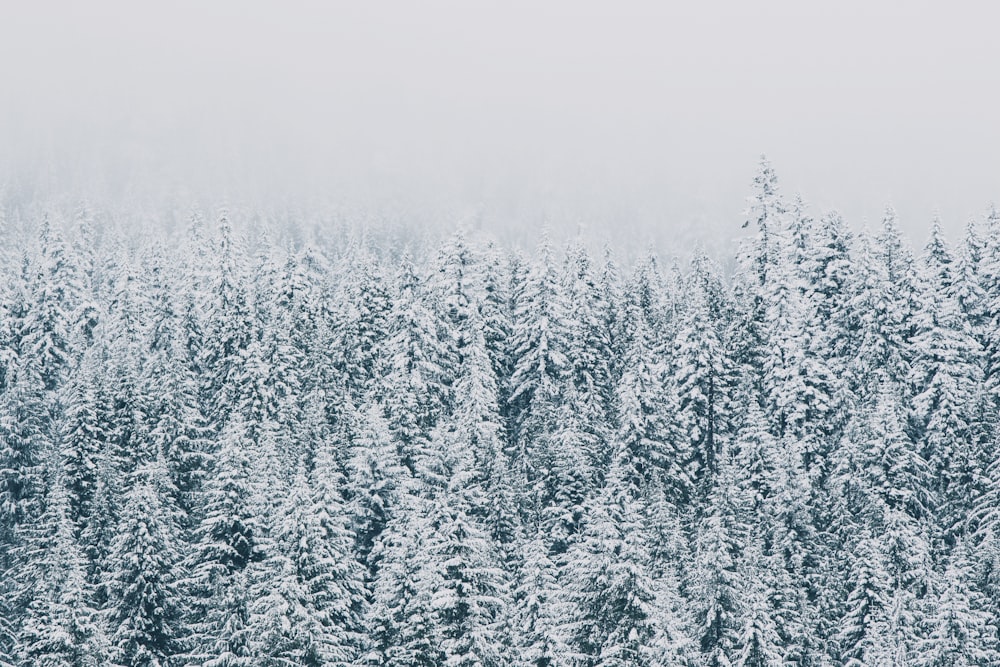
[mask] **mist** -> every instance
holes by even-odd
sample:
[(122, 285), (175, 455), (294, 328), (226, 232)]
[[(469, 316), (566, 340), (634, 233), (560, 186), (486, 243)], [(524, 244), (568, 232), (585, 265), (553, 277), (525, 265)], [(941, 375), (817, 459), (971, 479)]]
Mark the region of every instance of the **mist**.
[(855, 228), (877, 223), (886, 204), (894, 205), (911, 240), (921, 244), (935, 215), (952, 238), (1000, 194), (1000, 126), (996, 121), (1000, 85), (1000, 41), (994, 36), (1000, 10), (977, 3), (840, 2), (821, 6), (787, 1), (755, 3), (446, 2), (402, 3), (295, 2), (19, 3), (6, 7), (0, 24), (0, 163), (6, 180), (43, 198), (85, 198), (98, 204), (233, 203), (341, 211), (345, 215), (391, 216), (417, 228), (467, 224), (516, 240), (532, 240), (541, 226), (670, 248), (696, 241), (723, 246), (738, 234), (751, 178), (761, 153), (773, 161), (786, 194), (800, 193), (817, 213), (837, 208)]

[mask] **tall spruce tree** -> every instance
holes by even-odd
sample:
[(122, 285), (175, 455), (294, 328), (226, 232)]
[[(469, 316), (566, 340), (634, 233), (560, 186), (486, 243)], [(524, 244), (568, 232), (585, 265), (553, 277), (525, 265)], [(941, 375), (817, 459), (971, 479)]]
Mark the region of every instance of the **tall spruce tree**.
[(111, 545), (106, 583), (108, 599), (104, 610), (111, 648), (108, 656), (112, 664), (128, 667), (155, 667), (168, 664), (180, 651), (180, 641), (184, 632), (181, 605), (177, 582), (182, 575), (177, 517), (177, 512), (171, 507), (170, 480), (161, 459), (134, 471), (126, 497), (117, 535)]

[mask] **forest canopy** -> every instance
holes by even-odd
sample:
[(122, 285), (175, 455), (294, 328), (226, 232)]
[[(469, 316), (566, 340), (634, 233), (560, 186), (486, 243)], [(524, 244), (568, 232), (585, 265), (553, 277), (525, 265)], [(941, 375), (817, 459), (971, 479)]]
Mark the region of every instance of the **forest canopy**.
[(523, 253), (463, 232), (406, 246), (389, 228), (373, 237), (358, 223), (319, 234), (298, 234), (249, 214), (190, 215), (178, 233), (145, 237), (83, 205), (64, 222), (6, 205), (0, 255), (0, 665), (177, 665), (558, 666), (996, 665), (1000, 658), (1000, 212), (993, 208), (950, 243), (936, 222), (922, 251), (911, 251), (890, 208), (875, 232), (855, 233), (837, 213), (814, 216), (800, 199), (786, 197), (766, 160), (753, 181), (744, 240), (736, 257), (693, 256), (673, 263), (650, 252), (621, 263), (583, 235)]

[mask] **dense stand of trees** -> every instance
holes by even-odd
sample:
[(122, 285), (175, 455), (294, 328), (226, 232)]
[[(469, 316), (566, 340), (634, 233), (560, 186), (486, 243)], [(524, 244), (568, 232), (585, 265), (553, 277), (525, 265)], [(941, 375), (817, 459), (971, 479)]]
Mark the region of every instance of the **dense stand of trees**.
[(681, 267), (649, 257), (627, 269), (575, 242), (557, 250), (545, 241), (531, 258), (454, 235), (434, 253), (381, 253), (365, 244), (279, 243), (235, 229), (225, 213), (209, 226), (196, 214), (184, 239), (128, 243), (81, 211), (69, 224), (6, 222), (0, 264), (0, 665), (391, 666), (923, 666), (1000, 665), (1000, 214), (993, 211), (950, 246), (936, 224), (922, 253), (910, 252), (889, 209), (878, 231), (855, 236), (835, 213), (814, 219), (801, 202), (781, 196), (771, 167), (762, 162), (748, 212), (749, 234), (733, 275), (724, 275), (703, 252)]

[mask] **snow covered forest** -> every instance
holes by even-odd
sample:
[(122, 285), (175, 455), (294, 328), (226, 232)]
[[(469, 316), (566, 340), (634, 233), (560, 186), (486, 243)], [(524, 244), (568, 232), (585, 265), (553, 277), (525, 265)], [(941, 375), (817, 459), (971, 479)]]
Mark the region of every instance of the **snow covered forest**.
[(620, 261), (579, 238), (524, 253), (457, 232), (434, 247), (400, 251), (357, 234), (297, 235), (230, 213), (191, 216), (185, 233), (135, 238), (86, 207), (62, 217), (5, 204), (0, 268), (0, 664), (14, 666), (645, 666), (985, 666), (1000, 662), (1000, 211), (990, 210), (959, 239), (946, 240), (936, 223), (921, 250), (910, 250), (891, 209), (874, 232), (854, 233), (838, 214), (817, 214), (780, 190), (772, 168), (763, 161), (754, 182), (740, 256)]

